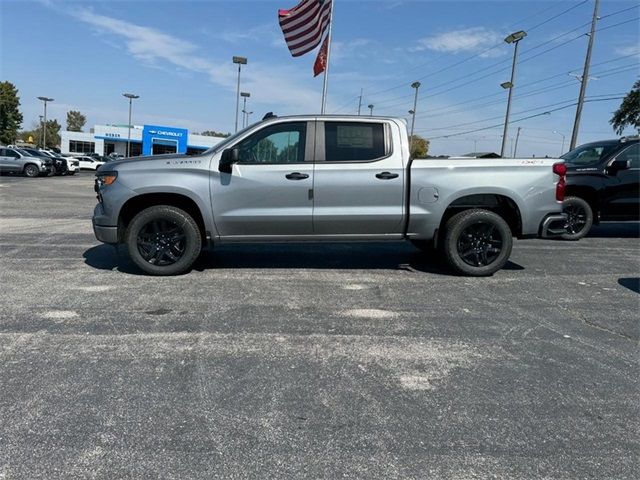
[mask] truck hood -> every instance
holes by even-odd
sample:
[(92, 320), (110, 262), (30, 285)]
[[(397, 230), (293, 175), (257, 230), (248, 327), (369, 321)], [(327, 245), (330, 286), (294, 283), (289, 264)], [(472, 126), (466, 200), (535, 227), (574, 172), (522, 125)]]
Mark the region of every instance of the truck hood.
[(204, 165), (210, 158), (199, 155), (173, 154), (163, 154), (161, 155), (156, 155), (133, 157), (107, 162), (98, 167), (98, 171), (117, 171), (152, 170), (156, 170), (167, 168), (173, 169), (180, 168), (191, 168)]

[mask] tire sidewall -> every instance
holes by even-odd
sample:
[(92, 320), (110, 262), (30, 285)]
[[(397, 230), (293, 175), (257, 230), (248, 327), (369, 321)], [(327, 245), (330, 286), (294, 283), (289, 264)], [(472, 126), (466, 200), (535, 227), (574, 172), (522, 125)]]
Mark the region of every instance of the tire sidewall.
[(578, 206), (584, 210), (585, 214), (585, 219), (586, 223), (581, 231), (572, 234), (567, 232), (560, 237), (565, 240), (576, 241), (586, 236), (589, 232), (593, 224), (593, 210), (587, 201), (580, 197), (570, 196), (565, 199), (563, 203), (563, 213), (565, 208), (571, 205)]
[[(153, 206), (141, 211), (132, 220), (126, 230), (124, 241), (131, 259), (140, 269), (149, 274), (162, 276), (167, 275), (176, 275), (188, 271), (199, 255), (201, 250), (201, 237), (197, 224), (189, 214), (179, 208), (170, 206)], [(183, 255), (176, 263), (166, 266), (159, 266), (151, 264), (144, 259), (138, 250), (137, 239), (139, 230), (152, 220), (167, 220), (175, 223), (183, 229), (185, 234), (185, 250)]]
[[(447, 222), (443, 247), (446, 258), (451, 267), (459, 274), (471, 276), (489, 276), (504, 267), (510, 256), (513, 243), (512, 233), (507, 223), (498, 215), (490, 211), (478, 209), (464, 211), (455, 215)], [(500, 254), (491, 264), (480, 267), (475, 267), (466, 263), (459, 254), (457, 246), (459, 238), (463, 231), (469, 226), (478, 223), (489, 223), (495, 227), (499, 232), (502, 238), (502, 248)]]

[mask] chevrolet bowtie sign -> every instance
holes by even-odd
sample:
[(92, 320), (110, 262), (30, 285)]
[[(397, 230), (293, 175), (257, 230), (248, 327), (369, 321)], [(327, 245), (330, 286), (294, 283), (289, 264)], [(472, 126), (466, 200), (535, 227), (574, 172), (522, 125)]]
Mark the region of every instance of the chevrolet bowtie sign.
[(186, 153), (187, 148), (188, 130), (183, 129), (159, 126), (145, 125), (143, 129), (143, 155), (151, 155), (154, 151), (153, 145), (163, 145), (167, 147), (174, 147), (176, 153)]

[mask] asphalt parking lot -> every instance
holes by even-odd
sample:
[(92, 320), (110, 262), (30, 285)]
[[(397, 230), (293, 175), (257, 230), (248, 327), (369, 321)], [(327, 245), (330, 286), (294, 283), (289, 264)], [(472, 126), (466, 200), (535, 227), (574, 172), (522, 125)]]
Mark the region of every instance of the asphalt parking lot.
[(141, 275), (121, 252), (94, 240), (89, 219), (95, 202), (90, 172), (73, 177), (0, 177), (0, 479), (125, 478), (297, 478), (430, 479), (640, 478), (639, 316), (640, 224), (600, 225), (582, 242), (517, 240), (510, 264), (493, 277), (477, 279), (452, 276), (438, 263), (406, 244), (219, 246), (204, 256), (194, 271), (181, 277), (155, 278)]

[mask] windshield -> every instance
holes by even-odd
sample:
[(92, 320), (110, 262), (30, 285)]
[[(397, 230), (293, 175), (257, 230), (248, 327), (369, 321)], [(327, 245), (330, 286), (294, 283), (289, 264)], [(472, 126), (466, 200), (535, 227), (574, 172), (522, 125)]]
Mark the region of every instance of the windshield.
[(27, 156), (31, 157), (36, 156), (29, 151), (24, 149), (22, 149), (16, 148), (14, 150), (25, 156)]
[(33, 149), (20, 149), (20, 151), (24, 154), (28, 156), (41, 156), (39, 157), (46, 156), (37, 150)]
[(585, 166), (598, 164), (602, 159), (608, 156), (611, 152), (617, 148), (618, 144), (616, 143), (608, 143), (606, 144), (589, 144), (581, 146), (561, 156), (560, 158), (571, 164), (581, 166)]
[(229, 145), (234, 142), (237, 138), (256, 125), (261, 122), (259, 122), (252, 124), (232, 135), (226, 138), (217, 144), (202, 153), (205, 154), (210, 154), (218, 152), (224, 149)]

